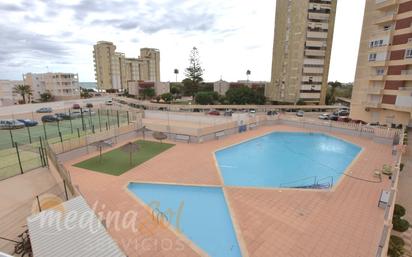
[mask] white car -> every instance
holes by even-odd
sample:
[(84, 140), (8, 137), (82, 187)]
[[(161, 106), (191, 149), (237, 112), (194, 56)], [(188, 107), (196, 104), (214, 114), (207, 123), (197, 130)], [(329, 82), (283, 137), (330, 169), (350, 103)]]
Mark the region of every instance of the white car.
[(329, 120), (329, 114), (327, 113), (325, 113), (318, 116), (318, 118), (322, 120)]
[(15, 120), (9, 119), (7, 120), (0, 120), (0, 129), (15, 129), (24, 128), (25, 126), (26, 125), (22, 122)]

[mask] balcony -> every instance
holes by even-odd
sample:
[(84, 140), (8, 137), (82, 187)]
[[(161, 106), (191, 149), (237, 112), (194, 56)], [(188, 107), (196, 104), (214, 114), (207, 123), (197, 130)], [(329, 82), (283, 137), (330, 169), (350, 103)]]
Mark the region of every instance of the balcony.
[(326, 54), (325, 50), (305, 50), (305, 56), (309, 56), (324, 57)]
[(367, 89), (367, 94), (372, 95), (382, 95), (383, 93), (383, 88), (381, 87), (371, 87)]
[(384, 14), (386, 15), (382, 16), (381, 17), (376, 19), (375, 24), (376, 25), (382, 25), (394, 22), (395, 20), (395, 16), (397, 16), (393, 13), (389, 13), (391, 14)]
[(387, 76), (387, 80), (402, 81), (407, 81), (412, 80), (412, 70), (402, 70), (400, 75), (389, 75)]
[(328, 35), (328, 33), (326, 32), (322, 32), (308, 31), (307, 34), (307, 38), (325, 39), (327, 39)]
[(305, 84), (301, 85), (301, 90), (311, 90), (320, 91), (321, 89), (321, 85), (316, 85)]
[(306, 82), (321, 83), (323, 80), (322, 76), (303, 76), (302, 78), (302, 82)]
[(320, 93), (316, 92), (317, 93), (300, 93), (300, 97), (298, 98), (305, 99), (320, 99)]
[(375, 6), (376, 10), (385, 10), (390, 9), (395, 7), (398, 2), (398, 0), (376, 0), (376, 4)]
[(328, 44), (324, 41), (315, 41), (307, 40), (306, 42), (306, 46), (309, 47), (326, 47), (327, 45)]
[(376, 102), (368, 101), (369, 102), (364, 102), (365, 107), (372, 108), (379, 108), (381, 107), (381, 103), (380, 102)]
[(329, 20), (329, 14), (327, 13), (317, 13), (309, 12), (309, 19), (322, 20)]
[(312, 74), (323, 74), (323, 68), (308, 67), (304, 67), (303, 69), (303, 73)]
[(370, 76), (369, 80), (376, 81), (380, 81), (384, 80), (384, 74), (380, 74), (372, 73)]

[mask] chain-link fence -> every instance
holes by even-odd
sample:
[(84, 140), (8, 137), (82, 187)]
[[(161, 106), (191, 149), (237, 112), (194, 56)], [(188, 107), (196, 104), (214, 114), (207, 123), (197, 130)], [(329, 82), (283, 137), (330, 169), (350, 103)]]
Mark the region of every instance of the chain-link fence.
[(81, 141), (89, 135), (97, 134), (121, 128), (137, 122), (139, 115), (138, 111), (132, 111), (114, 108), (100, 108), (98, 109), (76, 110), (68, 109), (63, 113), (66, 115), (63, 120), (42, 123), (41, 120), (37, 120), (38, 125), (30, 127), (15, 129), (0, 130), (0, 157), (2, 161), (0, 164), (0, 180), (2, 180), (46, 165), (46, 159), (44, 155), (45, 140), (50, 144), (60, 143), (62, 145), (67, 142)]

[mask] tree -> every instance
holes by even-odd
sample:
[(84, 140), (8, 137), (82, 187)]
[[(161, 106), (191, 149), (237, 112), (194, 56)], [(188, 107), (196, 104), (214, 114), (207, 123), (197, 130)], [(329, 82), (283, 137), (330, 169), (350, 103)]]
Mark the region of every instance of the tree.
[(249, 76), (251, 75), (251, 71), (249, 70), (246, 71), (247, 79), (248, 83), (249, 81)]
[(245, 86), (241, 86), (243, 87), (234, 88), (230, 88), (226, 93), (226, 99), (229, 104), (264, 104), (266, 100), (264, 96), (257, 93), (257, 92), (250, 88)]
[(170, 93), (173, 94), (174, 97), (176, 98), (180, 95), (182, 91), (181, 86), (178, 86), (177, 83), (173, 85), (171, 85), (170, 89)]
[(160, 96), (162, 100), (166, 102), (166, 103), (170, 103), (173, 99), (173, 95), (170, 93), (165, 93)]
[(217, 93), (218, 92), (197, 92), (195, 96), (195, 100), (197, 104), (205, 105), (210, 104), (214, 104), (214, 102), (218, 100), (219, 96)]
[(174, 73), (176, 76), (176, 83), (177, 81), (177, 77), (179, 73), (179, 70), (178, 69), (174, 69)]
[(140, 146), (136, 143), (129, 142), (121, 147), (121, 150), (124, 152), (129, 153), (129, 165), (132, 166), (132, 157), (133, 153), (140, 151)]
[(40, 98), (41, 102), (49, 102), (53, 100), (53, 98), (54, 98), (49, 90), (46, 90), (44, 93), (40, 94)]
[(330, 82), (328, 83), (328, 87), (327, 91), (326, 98), (325, 100), (327, 105), (331, 105), (335, 103), (336, 99), (336, 89), (342, 87), (342, 83), (338, 81), (334, 81), (336, 82)]
[(143, 97), (143, 99), (149, 98), (150, 99), (154, 97), (155, 96), (155, 92), (154, 88), (145, 88), (141, 91), (143, 92), (141, 93)]
[(203, 70), (200, 64), (200, 60), (199, 53), (198, 49), (194, 46), (190, 54), (189, 61), (190, 63), (188, 68), (186, 68), (185, 73), (186, 78), (183, 82), (186, 89), (185, 88), (185, 93), (190, 94), (188, 95), (194, 96), (199, 85), (203, 80), (202, 75), (203, 77)]
[(31, 87), (28, 85), (16, 85), (13, 89), (13, 93), (19, 94), (23, 99), (23, 103), (26, 103), (26, 95), (30, 95), (32, 92)]

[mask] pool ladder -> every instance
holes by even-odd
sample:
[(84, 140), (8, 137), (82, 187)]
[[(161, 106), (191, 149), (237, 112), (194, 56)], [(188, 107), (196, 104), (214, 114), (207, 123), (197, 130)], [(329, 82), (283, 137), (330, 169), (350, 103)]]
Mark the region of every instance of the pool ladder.
[[(333, 184), (333, 176), (330, 176), (318, 179), (318, 177), (316, 176), (310, 176), (312, 177), (308, 177), (284, 183), (282, 183), (278, 186), (283, 187), (294, 188), (315, 189), (328, 189), (332, 188)], [(301, 183), (304, 181), (312, 181), (313, 179), (313, 183)]]
[(152, 219), (154, 220), (156, 216), (157, 225), (158, 223), (159, 225), (161, 221), (165, 219), (168, 223), (169, 222), (168, 217), (165, 213), (166, 212), (162, 212), (159, 208), (154, 208), (156, 209), (152, 209)]

